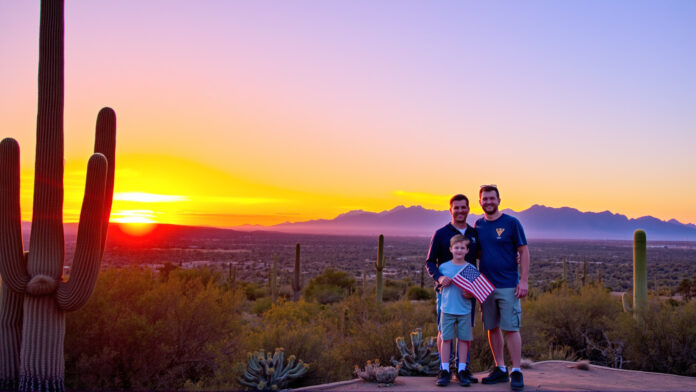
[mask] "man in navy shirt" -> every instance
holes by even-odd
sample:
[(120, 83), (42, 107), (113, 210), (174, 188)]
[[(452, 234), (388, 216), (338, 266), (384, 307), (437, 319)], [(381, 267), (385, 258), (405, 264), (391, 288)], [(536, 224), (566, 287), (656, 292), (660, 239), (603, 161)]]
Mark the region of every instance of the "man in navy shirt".
[[(528, 278), (530, 259), (526, 238), (520, 222), (515, 218), (499, 211), (500, 198), (498, 188), (494, 185), (483, 185), (479, 191), (480, 203), (485, 215), (475, 223), (481, 251), (479, 270), (496, 288), (482, 305), (482, 311), (484, 327), (488, 332), (489, 341), (496, 365), (492, 372), (481, 380), (483, 384), (491, 384), (510, 381), (511, 389), (518, 391), (524, 387), (520, 366), (521, 360), (521, 337), (519, 332), (521, 324), (521, 310), (520, 299), (528, 294)], [(507, 344), (513, 367), (509, 378), (504, 361), (504, 339)], [(519, 266), (517, 259), (519, 252)]]
[[(431, 240), (430, 246), (425, 265), (428, 273), (434, 280), (436, 284), (435, 289), (437, 293), (436, 309), (438, 326), (438, 334), (437, 341), (438, 351), (441, 352), (440, 315), (440, 288), (452, 284), (452, 280), (440, 273), (438, 269), (439, 265), (453, 259), (453, 255), (450, 251), (450, 240), (454, 235), (461, 234), (465, 236), (470, 241), (469, 246), (469, 251), (464, 259), (471, 264), (476, 265), (476, 259), (478, 252), (478, 241), (475, 229), (468, 225), (466, 221), (469, 213), (469, 200), (464, 194), (456, 194), (450, 200), (450, 211), (452, 218), (451, 222), (436, 231)], [(472, 326), (473, 326), (475, 307), (475, 299), (472, 299)], [(475, 383), (479, 381), (472, 376), (469, 382)]]

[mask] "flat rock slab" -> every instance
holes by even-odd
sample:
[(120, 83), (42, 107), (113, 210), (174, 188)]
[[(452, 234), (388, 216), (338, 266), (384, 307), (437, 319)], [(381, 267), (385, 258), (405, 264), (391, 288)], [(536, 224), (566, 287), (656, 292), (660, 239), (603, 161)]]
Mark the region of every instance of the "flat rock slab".
[[(573, 367), (574, 362), (558, 361), (546, 361), (533, 364), (531, 368), (523, 370), (525, 386), (524, 391), (696, 391), (696, 378), (666, 374), (614, 369), (599, 366), (591, 365), (589, 370), (581, 370)], [(511, 391), (508, 383), (490, 385), (474, 384), (467, 388), (460, 387), (455, 378), (448, 387), (439, 387), (435, 385), (435, 377), (409, 377), (399, 376), (395, 383), (389, 386), (380, 386), (374, 383), (368, 383), (358, 379), (328, 384), (319, 385), (296, 389), (296, 391), (377, 391), (381, 392), (428, 391), (441, 391), (449, 389), (472, 391)], [(488, 374), (484, 372), (474, 374), (479, 380)]]

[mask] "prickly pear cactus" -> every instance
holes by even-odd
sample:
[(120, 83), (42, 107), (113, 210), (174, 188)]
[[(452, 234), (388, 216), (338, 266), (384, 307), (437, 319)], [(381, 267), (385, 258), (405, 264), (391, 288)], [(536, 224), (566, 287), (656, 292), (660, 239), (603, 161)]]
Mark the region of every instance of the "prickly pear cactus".
[(0, 311), (0, 390), (39, 391), (64, 391), (64, 355), (65, 313), (79, 308), (87, 302), (95, 285), (104, 248), (113, 192), (116, 120), (114, 111), (106, 107), (98, 114), (95, 150), (88, 163), (86, 185), (80, 217), (75, 254), (69, 281), (63, 279), (64, 258), (63, 205), (63, 114), (64, 106), (63, 51), (64, 9), (62, 0), (41, 0), (39, 55), (37, 137), (33, 208), (30, 245), (28, 254), (23, 250), (20, 209), (20, 163), (18, 142), (10, 138), (0, 141), (0, 274), (2, 278)]
[(407, 347), (404, 337), (397, 337), (396, 342), (397, 348), (402, 356), (399, 362), (392, 358), (392, 365), (400, 365), (400, 370), (399, 375), (406, 376), (434, 376), (438, 374), (440, 367), (440, 358), (437, 350), (435, 337), (430, 337), (426, 342), (423, 337), (421, 328), (417, 328), (410, 334), (411, 348)]
[(286, 388), (291, 381), (298, 379), (305, 375), (309, 369), (309, 365), (305, 364), (302, 360), (296, 362), (296, 358), (293, 354), (288, 359), (287, 364), (285, 363), (284, 350), (276, 347), (275, 354), (267, 353), (263, 350), (253, 353), (248, 353), (248, 361), (247, 368), (243, 376), (238, 379), (239, 384), (247, 387), (251, 390), (264, 391), (273, 391)]

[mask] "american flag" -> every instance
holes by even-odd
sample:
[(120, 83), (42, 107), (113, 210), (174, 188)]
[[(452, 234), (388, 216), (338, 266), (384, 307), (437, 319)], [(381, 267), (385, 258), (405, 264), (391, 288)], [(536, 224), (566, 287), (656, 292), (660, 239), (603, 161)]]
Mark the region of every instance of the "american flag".
[(471, 293), (482, 304), (488, 296), (495, 288), (477, 269), (476, 267), (471, 264), (467, 264), (454, 276), (453, 281), (457, 286)]

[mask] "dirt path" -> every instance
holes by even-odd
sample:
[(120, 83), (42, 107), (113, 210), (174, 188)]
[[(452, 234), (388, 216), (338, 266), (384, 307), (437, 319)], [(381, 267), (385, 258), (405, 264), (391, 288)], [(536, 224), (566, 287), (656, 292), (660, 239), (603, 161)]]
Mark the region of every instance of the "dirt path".
[[(525, 386), (524, 391), (696, 391), (696, 378), (657, 373), (652, 373), (636, 371), (620, 370), (591, 365), (589, 370), (579, 370), (571, 366), (574, 362), (558, 361), (535, 362), (530, 369), (524, 369)], [(509, 384), (499, 384), (491, 385), (473, 384), (468, 388), (461, 388), (454, 379), (451, 385), (445, 388), (435, 386), (435, 377), (398, 377), (395, 384), (388, 387), (380, 387), (376, 384), (368, 383), (358, 379), (331, 384), (326, 384), (298, 389), (295, 391), (377, 391), (381, 392), (428, 391), (444, 391), (450, 389), (472, 391), (510, 391)], [(478, 373), (474, 375), (480, 380), (487, 373)]]

